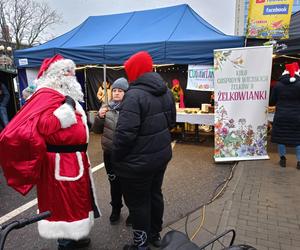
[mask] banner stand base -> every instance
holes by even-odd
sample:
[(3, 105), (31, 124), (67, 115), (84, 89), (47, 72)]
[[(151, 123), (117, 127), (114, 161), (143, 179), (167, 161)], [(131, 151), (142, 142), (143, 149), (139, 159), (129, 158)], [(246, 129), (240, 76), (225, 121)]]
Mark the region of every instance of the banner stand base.
[(267, 155), (263, 156), (247, 157), (230, 157), (218, 158), (214, 158), (215, 162), (225, 162), (236, 161), (240, 161), (257, 160), (268, 160), (271, 158)]

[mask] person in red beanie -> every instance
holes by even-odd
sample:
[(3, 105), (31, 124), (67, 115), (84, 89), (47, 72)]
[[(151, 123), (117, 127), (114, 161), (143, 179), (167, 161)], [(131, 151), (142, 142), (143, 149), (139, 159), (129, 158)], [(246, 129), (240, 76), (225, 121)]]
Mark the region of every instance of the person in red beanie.
[(0, 136), (0, 164), (3, 168), (8, 184), (22, 194), (25, 195), (36, 185), (39, 212), (51, 211), (51, 216), (38, 222), (38, 231), (43, 238), (58, 239), (58, 249), (73, 249), (86, 246), (90, 243), (88, 235), (94, 222), (94, 218), (100, 215), (97, 205), (95, 193), (92, 187), (93, 183), (89, 161), (87, 154), (87, 148), (89, 137), (89, 132), (85, 113), (79, 102), (83, 101), (83, 93), (75, 75), (75, 63), (58, 55), (52, 58), (45, 59), (38, 74), (37, 85), (37, 90), (3, 131)]
[(286, 167), (286, 146), (292, 146), (296, 148), (297, 165), (296, 168), (300, 170), (300, 72), (299, 68), (298, 63), (285, 64), (286, 68), (276, 85), (274, 86), (271, 98), (270, 105), (276, 105), (276, 107), (271, 134), (271, 141), (278, 144), (278, 150), (280, 159), (279, 164), (282, 167)]
[(153, 64), (151, 56), (146, 51), (141, 51), (131, 56), (124, 64), (126, 72), (130, 85), (121, 105), (117, 125), (114, 136), (113, 158), (116, 162), (115, 167), (115, 171), (120, 180), (125, 201), (131, 216), (133, 232), (133, 244), (124, 246), (124, 250), (138, 250), (149, 249), (148, 243), (150, 243), (158, 248), (160, 244), (160, 232), (162, 228), (164, 205), (163, 197), (161, 189), (166, 168), (172, 156), (171, 140), (170, 129), (174, 127), (176, 122), (176, 110), (173, 96), (161, 77), (158, 73), (152, 72)]

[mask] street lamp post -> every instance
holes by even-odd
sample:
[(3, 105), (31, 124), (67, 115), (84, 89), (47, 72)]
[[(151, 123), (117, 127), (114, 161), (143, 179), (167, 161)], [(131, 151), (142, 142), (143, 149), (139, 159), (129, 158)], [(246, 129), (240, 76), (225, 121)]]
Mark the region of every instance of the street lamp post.
[(7, 50), (7, 55), (6, 55), (9, 60), (8, 66), (11, 68), (13, 63), (12, 56), (12, 47), (8, 46), (7, 45), (6, 52)]
[(0, 45), (1, 60), (1, 64), (4, 65), (5, 70), (7, 67), (11, 67), (12, 65), (12, 61), (11, 57), (12, 53), (12, 47), (9, 46), (5, 47), (4, 45)]
[(0, 50), (1, 56), (0, 54), (1, 58), (1, 64), (3, 65), (4, 64), (5, 66), (4, 59), (4, 53), (5, 49), (4, 45), (0, 45)]

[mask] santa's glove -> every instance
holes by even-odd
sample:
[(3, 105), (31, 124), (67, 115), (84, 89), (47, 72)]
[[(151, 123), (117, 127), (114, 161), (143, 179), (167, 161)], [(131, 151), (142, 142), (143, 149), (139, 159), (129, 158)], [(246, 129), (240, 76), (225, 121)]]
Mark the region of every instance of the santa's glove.
[(66, 97), (65, 95), (65, 102), (64, 100), (65, 103), (70, 105), (75, 111), (76, 109), (76, 104), (73, 98), (67, 95)]
[(75, 103), (74, 99), (69, 96), (66, 96), (64, 101), (62, 102), (64, 103), (53, 112), (54, 116), (56, 116), (60, 122), (62, 128), (67, 128), (77, 123), (77, 121), (75, 111), (75, 107), (76, 103)]

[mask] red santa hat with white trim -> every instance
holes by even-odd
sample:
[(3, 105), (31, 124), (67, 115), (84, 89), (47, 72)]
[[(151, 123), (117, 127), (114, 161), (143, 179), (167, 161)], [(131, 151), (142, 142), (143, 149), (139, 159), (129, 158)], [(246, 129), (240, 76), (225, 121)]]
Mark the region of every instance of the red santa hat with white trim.
[(300, 78), (300, 73), (299, 66), (297, 62), (292, 62), (294, 63), (288, 64), (285, 65), (285, 71), (281, 74), (283, 75), (285, 75), (289, 74), (290, 76), (290, 82), (295, 82), (296, 80), (295, 75), (299, 76)]
[(51, 75), (55, 74), (62, 75), (67, 71), (70, 70), (75, 70), (76, 65), (75, 64), (72, 60), (68, 59), (66, 59), (62, 56), (59, 54), (57, 54), (51, 58), (47, 58), (43, 61), (37, 76), (37, 79), (40, 79), (39, 78), (50, 74)]
[(295, 74), (299, 76), (300, 78), (300, 73), (299, 64), (297, 62), (293, 62), (293, 63), (295, 67)]

